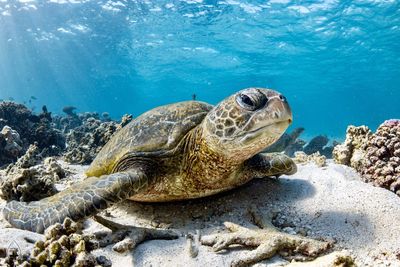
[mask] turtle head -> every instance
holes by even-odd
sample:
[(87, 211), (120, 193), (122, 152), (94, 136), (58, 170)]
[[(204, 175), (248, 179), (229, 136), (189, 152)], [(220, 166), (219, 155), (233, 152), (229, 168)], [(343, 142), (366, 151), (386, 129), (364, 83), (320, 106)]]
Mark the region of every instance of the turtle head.
[(203, 122), (203, 137), (211, 149), (219, 153), (242, 160), (248, 159), (273, 143), (283, 134), (292, 121), (292, 113), (286, 98), (281, 94), (273, 90), (261, 88), (247, 88), (236, 93), (225, 99), (211, 110)]

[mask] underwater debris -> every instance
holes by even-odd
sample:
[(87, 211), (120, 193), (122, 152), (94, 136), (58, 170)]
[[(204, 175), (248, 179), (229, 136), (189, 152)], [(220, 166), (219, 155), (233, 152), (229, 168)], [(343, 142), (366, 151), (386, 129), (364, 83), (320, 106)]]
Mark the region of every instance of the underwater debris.
[(375, 185), (391, 190), (400, 196), (400, 120), (387, 120), (379, 126), (375, 133), (371, 132), (368, 127), (364, 126), (359, 127), (349, 126), (347, 130), (346, 139), (344, 143), (336, 146), (334, 150), (334, 156), (335, 162), (353, 167), (361, 174), (365, 182), (369, 182)]
[(9, 261), (9, 266), (74, 266), (78, 267), (95, 266), (102, 266), (107, 267), (111, 266), (111, 261), (104, 256), (95, 257), (93, 254), (89, 253), (100, 246), (95, 239), (94, 235), (82, 234), (82, 224), (73, 222), (70, 218), (66, 218), (62, 224), (58, 223), (54, 224), (45, 230), (45, 241), (40, 240), (35, 243), (30, 255), (19, 255), (15, 253), (5, 261)]
[(10, 200), (29, 201), (38, 200), (54, 194), (58, 192), (54, 186), (55, 182), (67, 176), (70, 173), (61, 166), (54, 158), (50, 157), (46, 158), (41, 164), (42, 158), (39, 152), (41, 152), (37, 145), (31, 145), (24, 155), (18, 159), (16, 163), (9, 166), (7, 168), (4, 172), (3, 177), (0, 176), (0, 197), (6, 200)]
[(76, 116), (77, 116), (75, 112), (73, 111), (77, 109), (76, 107), (72, 106), (65, 106), (62, 110), (64, 113), (68, 115), (73, 117)]

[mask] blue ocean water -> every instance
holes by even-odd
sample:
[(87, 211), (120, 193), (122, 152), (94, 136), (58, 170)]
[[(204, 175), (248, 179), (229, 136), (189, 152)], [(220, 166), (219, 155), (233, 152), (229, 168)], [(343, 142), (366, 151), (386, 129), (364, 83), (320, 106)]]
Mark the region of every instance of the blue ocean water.
[(215, 103), (239, 89), (252, 86), (271, 87), (285, 94), (294, 112), (294, 127), (303, 126), (308, 136), (323, 134), (337, 138), (343, 138), (347, 124), (366, 124), (373, 128), (386, 119), (400, 116), (400, 2), (395, 0), (338, 1), (334, 0), (310, 1), (278, 0), (261, 1), (227, 0), (218, 1), (196, 0), (174, 1), (38, 0), (0, 0), (0, 98), (25, 102), (38, 110), (44, 104), (55, 113), (61, 113), (62, 106), (71, 105), (78, 107), (78, 111), (108, 111), (115, 119), (127, 112), (136, 116), (145, 111), (162, 104), (191, 99), (194, 93), (199, 100)]

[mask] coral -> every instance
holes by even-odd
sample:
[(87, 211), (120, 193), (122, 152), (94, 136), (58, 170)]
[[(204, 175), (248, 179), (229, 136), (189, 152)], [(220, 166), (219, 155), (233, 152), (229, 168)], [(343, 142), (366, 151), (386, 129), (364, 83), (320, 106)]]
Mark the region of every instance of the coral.
[(341, 250), (343, 251), (336, 251), (320, 257), (312, 261), (306, 262), (295, 262), (293, 261), (287, 265), (285, 266), (288, 267), (336, 267), (334, 266), (341, 267), (354, 267), (356, 266), (354, 258), (351, 256), (350, 252), (346, 250)]
[(296, 151), (302, 151), (304, 146), (306, 143), (307, 142), (301, 139), (296, 139), (295, 142), (285, 149), (285, 154), (291, 157), (293, 157)]
[(10, 127), (6, 125), (2, 129), (0, 133), (0, 165), (3, 163), (7, 163), (17, 159), (21, 154), (23, 149), (22, 148), (22, 141), (21, 141), (19, 133)]
[(77, 109), (76, 107), (72, 106), (65, 106), (62, 110), (63, 112), (69, 116), (77, 116), (75, 112), (73, 111)]
[(101, 119), (104, 121), (111, 121), (111, 118), (108, 112), (103, 112), (101, 115)]
[(303, 140), (298, 137), (304, 132), (304, 128), (300, 127), (301, 128), (296, 128), (289, 134), (284, 133), (275, 143), (263, 151), (268, 153), (275, 152), (283, 152), (290, 157), (294, 156), (295, 152), (299, 151), (303, 151), (307, 154), (312, 154), (318, 152), (328, 158), (332, 158), (332, 151), (334, 146), (327, 146), (329, 139), (325, 136), (321, 135), (314, 137), (311, 141), (307, 143)]
[(95, 241), (94, 235), (82, 234), (82, 228), (80, 224), (74, 222), (67, 217), (62, 224), (58, 223), (46, 229), (45, 234), (45, 241), (38, 241), (34, 244), (34, 248), (29, 255), (25, 255), (19, 256), (15, 255), (9, 260), (12, 266), (16, 265), (21, 266), (87, 266), (111, 266), (110, 260), (103, 256), (96, 257), (89, 252), (99, 247), (98, 241)]
[(55, 194), (57, 191), (54, 186), (55, 182), (63, 178), (68, 174), (67, 170), (63, 169), (55, 159), (51, 157), (44, 159), (43, 163), (39, 164), (42, 158), (39, 153), (39, 149), (37, 145), (31, 145), (27, 151), (16, 163), (9, 166), (4, 172), (3, 177), (0, 177), (0, 195), (3, 199), (10, 200), (28, 201), (37, 200)]
[(219, 233), (201, 237), (200, 244), (211, 246), (215, 252), (230, 248), (231, 245), (240, 245), (254, 248), (253, 250), (242, 255), (229, 264), (232, 266), (250, 266), (258, 262), (272, 257), (282, 251), (289, 251), (301, 254), (312, 259), (328, 249), (331, 245), (330, 243), (292, 234), (282, 232), (272, 224), (272, 216), (262, 214), (253, 208), (250, 212), (252, 216), (254, 224), (262, 229), (247, 228), (230, 222), (224, 222), (230, 233)]
[(84, 124), (70, 131), (67, 135), (67, 151), (64, 155), (65, 160), (70, 163), (87, 164), (91, 162), (100, 150), (108, 141), (116, 130), (118, 124), (115, 122), (102, 122), (94, 118), (88, 118), (84, 123)]
[[(0, 125), (4, 126), (6, 125), (18, 133), (20, 138), (20, 142), (15, 141), (22, 149), (18, 153), (18, 157), (28, 149), (29, 145), (36, 142), (40, 150), (45, 150), (45, 154), (50, 156), (53, 155), (57, 155), (65, 148), (65, 140), (61, 132), (53, 127), (52, 122), (51, 113), (47, 111), (46, 107), (42, 107), (42, 113), (36, 115), (24, 105), (6, 101), (8, 102), (0, 102)], [(0, 157), (0, 166), (6, 164), (11, 163), (17, 159), (14, 157), (5, 157), (3, 153)], [(0, 148), (3, 144), (5, 139), (0, 137)], [(15, 132), (13, 133), (14, 137), (16, 137)]]
[(264, 152), (280, 152), (285, 151), (285, 153), (286, 154), (290, 156), (292, 156), (292, 154), (288, 153), (286, 153), (288, 151), (292, 151), (294, 152), (292, 147), (294, 144), (297, 148), (298, 144), (298, 138), (304, 130), (305, 129), (300, 127), (293, 130), (290, 134), (284, 133), (274, 144), (267, 148)]
[(370, 136), (364, 148), (365, 153), (363, 159), (358, 167), (359, 172), (362, 174), (366, 182), (371, 182), (375, 185), (389, 189), (400, 196), (400, 120), (388, 120), (379, 126), (376, 132)]
[(304, 147), (303, 151), (307, 154), (312, 154), (319, 151), (323, 151), (324, 147), (328, 144), (329, 140), (326, 136), (322, 135), (320, 135), (311, 139), (309, 143)]
[(122, 128), (126, 125), (133, 120), (133, 116), (130, 114), (124, 114), (121, 119), (121, 121), (119, 125), (117, 126), (117, 130), (121, 129)]
[(400, 195), (400, 120), (388, 120), (381, 124), (375, 133), (371, 132), (368, 127), (364, 126), (359, 127), (349, 126), (347, 130), (346, 139), (344, 143), (336, 146), (333, 152), (335, 162), (353, 167), (360, 173), (365, 181), (381, 187), (386, 188)]
[(333, 150), (333, 157), (335, 162), (341, 164), (351, 166), (357, 169), (358, 164), (362, 158), (363, 152), (363, 147), (364, 145), (372, 134), (371, 130), (366, 126), (360, 126), (358, 127), (350, 125), (347, 129), (345, 142), (342, 144), (336, 145)]
[(78, 116), (83, 119), (83, 124), (70, 131), (67, 135), (67, 151), (64, 156), (65, 160), (70, 163), (88, 164), (92, 161), (100, 150), (108, 141), (115, 132), (123, 127), (132, 120), (132, 115), (124, 115), (119, 124), (114, 121), (107, 121), (103, 122), (98, 119), (98, 114), (94, 117), (88, 117)]
[(295, 156), (294, 161), (297, 163), (306, 163), (311, 162), (315, 163), (318, 167), (321, 167), (326, 166), (326, 158), (325, 156), (320, 154), (319, 151), (316, 152), (310, 155), (307, 155), (305, 152), (301, 151), (297, 151), (296, 153), (295, 151)]

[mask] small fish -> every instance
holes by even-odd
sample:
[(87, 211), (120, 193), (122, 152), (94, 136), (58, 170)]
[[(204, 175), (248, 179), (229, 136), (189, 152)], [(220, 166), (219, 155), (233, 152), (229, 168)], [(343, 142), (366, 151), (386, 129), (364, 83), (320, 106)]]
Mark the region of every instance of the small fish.
[(196, 94), (192, 94), (192, 100), (196, 100)]
[(11, 101), (14, 101), (14, 98), (13, 97), (9, 97), (10, 102)]
[(35, 96), (31, 96), (30, 99), (34, 100), (38, 100), (37, 99)]

